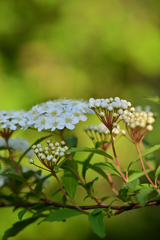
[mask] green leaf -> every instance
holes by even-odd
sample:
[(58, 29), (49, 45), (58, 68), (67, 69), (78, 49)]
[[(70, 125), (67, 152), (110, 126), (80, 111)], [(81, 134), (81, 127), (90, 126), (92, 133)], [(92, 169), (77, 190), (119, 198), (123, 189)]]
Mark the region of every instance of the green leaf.
[(24, 215), (29, 209), (25, 209), (23, 210), (18, 213), (18, 216), (19, 220), (23, 220), (22, 219)]
[(156, 197), (149, 199), (149, 201), (155, 201), (160, 199), (160, 195), (159, 193)]
[(18, 161), (19, 164), (21, 161), (30, 150), (31, 150), (33, 144), (34, 145), (35, 145), (39, 143), (47, 138), (51, 137), (52, 136), (54, 135), (50, 135), (43, 137), (37, 140), (24, 152), (20, 157)]
[(99, 163), (95, 163), (94, 166), (98, 166), (100, 168), (107, 170), (112, 174), (116, 174), (115, 175), (121, 176), (118, 170), (114, 164), (107, 162), (101, 162)]
[(95, 153), (91, 153), (85, 161), (84, 160), (82, 171), (82, 175), (85, 180), (85, 178), (86, 172), (88, 168), (90, 162), (94, 154)]
[[(35, 212), (32, 217), (38, 216), (40, 214), (49, 210), (54, 209), (54, 210), (58, 208), (55, 206), (50, 206), (44, 205), (46, 206), (39, 208), (41, 209), (36, 210), (36, 214)], [(40, 204), (39, 203), (39, 205), (40, 205)], [(50, 210), (50, 212), (51, 212), (51, 211)]]
[(95, 146), (95, 148), (100, 148), (103, 144), (108, 143), (110, 142), (106, 141), (99, 141), (101, 142), (97, 142)]
[(28, 184), (25, 178), (22, 177), (18, 175), (11, 173), (8, 173), (4, 174), (0, 174), (0, 175), (4, 176), (15, 179), (24, 183), (28, 185)]
[(65, 137), (65, 141), (67, 146), (69, 147), (67, 148), (76, 147), (78, 142), (78, 138), (76, 136), (72, 135)]
[[(155, 145), (155, 146), (150, 148), (146, 150), (141, 152), (142, 157), (144, 157), (150, 154), (151, 153), (152, 153), (160, 149), (160, 143), (159, 145)], [(128, 171), (130, 167), (135, 163), (140, 160), (139, 155), (129, 164), (129, 165), (127, 169)]]
[(60, 167), (63, 169), (65, 169), (69, 170), (73, 172), (76, 172), (77, 174), (78, 170), (78, 165), (76, 161), (74, 160), (68, 160), (68, 159), (62, 163)]
[(51, 166), (54, 167), (55, 171), (56, 171), (60, 170), (58, 169), (61, 168), (61, 164), (58, 165), (54, 164)]
[(146, 201), (149, 194), (154, 191), (154, 189), (148, 188), (144, 189), (141, 189), (137, 195), (137, 199), (141, 206), (144, 207), (146, 205)]
[(107, 176), (105, 172), (99, 167), (98, 166), (89, 164), (89, 168), (93, 170), (99, 174), (108, 181), (109, 181)]
[[(78, 138), (76, 136), (72, 135), (70, 136), (65, 137), (65, 141), (67, 146), (68, 146), (69, 150), (68, 149), (69, 153), (71, 148), (73, 148), (71, 147), (76, 148), (78, 143)], [(70, 156), (72, 160), (73, 158), (75, 154), (76, 153), (72, 153)]]
[(105, 152), (95, 148), (89, 148), (86, 147), (82, 148), (74, 148), (70, 149), (65, 153), (69, 152), (73, 153), (71, 152), (87, 152), (94, 153), (104, 156), (113, 160), (112, 156), (111, 156)]
[(25, 209), (19, 212), (18, 215), (19, 220), (23, 220), (22, 219), (26, 212), (32, 210), (33, 209), (37, 209), (41, 208), (46, 207), (46, 204), (42, 203), (40, 204), (38, 204), (31, 207), (27, 209)]
[(95, 179), (85, 184), (85, 187), (87, 190), (89, 194), (92, 190), (94, 193), (93, 186), (94, 182), (98, 180), (98, 177), (95, 178)]
[(139, 179), (135, 179), (131, 181), (124, 184), (124, 186), (130, 188), (131, 189), (135, 189), (136, 187), (139, 183)]
[(6, 230), (4, 235), (2, 239), (2, 240), (6, 240), (10, 237), (16, 236), (19, 232), (23, 230), (25, 227), (34, 222), (39, 218), (37, 217), (33, 217), (35, 218), (29, 218), (19, 222), (17, 222), (14, 224), (13, 225), (10, 229)]
[(62, 178), (62, 182), (65, 189), (71, 199), (74, 199), (75, 194), (76, 194), (78, 184), (78, 180), (74, 173), (70, 171), (66, 170), (64, 172), (64, 176)]
[[(130, 169), (129, 174), (128, 180), (131, 181), (132, 181), (145, 175), (145, 173), (143, 171), (131, 170)], [(152, 172), (152, 170), (148, 169), (145, 171), (148, 173)]]
[(34, 189), (37, 194), (40, 195), (42, 193), (42, 189), (44, 181), (50, 177), (51, 176), (53, 175), (51, 174), (50, 174), (46, 176), (41, 179), (35, 187), (35, 189)]
[(119, 194), (118, 197), (122, 200), (126, 200), (126, 199), (128, 195), (127, 196), (128, 190), (129, 189), (124, 188), (119, 190)]
[(160, 173), (160, 165), (159, 165), (156, 171), (155, 176), (156, 178)]
[(145, 99), (153, 102), (154, 102), (158, 104), (160, 104), (160, 99), (157, 95), (156, 97), (151, 98), (147, 98)]
[(42, 222), (49, 221), (47, 222), (51, 222), (58, 221), (56, 222), (62, 221), (66, 219), (71, 217), (80, 215), (84, 214), (84, 213), (76, 209), (62, 209), (51, 213), (38, 224), (40, 224)]
[(99, 237), (104, 238), (106, 236), (104, 223), (103, 221), (104, 215), (103, 217), (102, 209), (98, 210), (99, 209), (95, 209), (93, 212), (88, 215), (89, 219), (89, 221), (93, 229), (93, 230)]
[[(99, 174), (108, 181), (108, 178), (106, 174), (102, 169), (97, 166), (89, 164), (88, 167), (89, 168), (93, 170)], [(84, 162), (76, 160), (76, 162), (83, 165)]]

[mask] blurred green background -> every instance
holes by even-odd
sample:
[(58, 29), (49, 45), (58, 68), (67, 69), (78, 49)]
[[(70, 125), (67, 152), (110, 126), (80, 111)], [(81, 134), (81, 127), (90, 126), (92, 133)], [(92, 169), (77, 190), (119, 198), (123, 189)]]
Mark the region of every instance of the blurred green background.
[[(144, 106), (150, 104), (145, 98), (160, 95), (160, 0), (154, 0), (93, 0), (26, 0), (0, 0), (0, 90), (1, 96), (0, 109), (27, 109), (36, 104), (51, 99), (64, 98), (87, 99), (91, 97), (98, 98), (105, 98), (118, 96), (131, 102), (133, 106), (140, 105)], [(110, 219), (105, 219), (107, 235), (106, 239), (154, 239), (159, 231), (159, 206), (145, 209), (131, 211)], [(87, 219), (83, 216), (67, 220), (67, 223), (44, 223), (39, 226), (35, 223), (27, 228), (13, 239), (33, 240), (52, 239), (60, 240), (66, 238), (71, 240), (92, 239), (100, 239), (92, 233)], [(0, 235), (17, 220), (17, 212), (12, 213), (11, 209), (1, 209), (1, 228)], [(118, 144), (118, 153), (122, 161), (122, 167), (127, 166), (125, 160), (133, 154), (132, 160), (136, 154), (134, 149), (129, 149), (125, 140)], [(91, 144), (82, 131), (83, 127), (96, 122), (96, 118), (89, 117), (88, 122), (79, 124), (74, 131), (75, 135), (80, 136), (79, 145)], [(158, 118), (155, 127), (155, 132), (148, 134), (147, 139), (153, 144), (160, 142)], [(39, 133), (31, 133), (31, 129), (19, 134), (32, 142), (42, 135)], [(99, 190), (101, 195), (106, 190), (108, 186), (104, 186)], [(158, 106), (151, 104), (156, 111), (160, 112)]]

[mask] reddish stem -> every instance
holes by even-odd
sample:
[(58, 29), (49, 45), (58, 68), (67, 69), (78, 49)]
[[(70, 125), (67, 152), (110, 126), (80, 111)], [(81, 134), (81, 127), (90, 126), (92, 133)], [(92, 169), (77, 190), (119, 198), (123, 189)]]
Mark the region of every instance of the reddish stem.
[[(157, 185), (153, 183), (151, 179), (150, 178), (147, 173), (144, 165), (142, 156), (139, 148), (138, 143), (136, 143), (136, 148), (139, 155), (142, 167), (145, 174), (148, 180), (154, 188), (157, 188)], [(160, 189), (156, 189), (158, 193), (160, 193)]]

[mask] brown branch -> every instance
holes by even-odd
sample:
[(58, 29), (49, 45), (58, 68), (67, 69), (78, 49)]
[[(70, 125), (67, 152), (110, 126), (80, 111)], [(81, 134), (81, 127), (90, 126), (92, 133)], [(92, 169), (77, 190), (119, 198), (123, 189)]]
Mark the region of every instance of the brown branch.
[[(101, 208), (109, 208), (113, 210), (116, 210), (115, 215), (117, 215), (126, 211), (137, 209), (143, 207), (139, 204), (138, 203), (127, 206), (117, 206), (111, 205), (111, 206), (107, 204), (99, 205), (80, 206), (79, 207), (80, 209), (87, 210)], [(39, 202), (33, 203), (15, 204), (7, 204), (3, 202), (0, 202), (0, 207), (26, 207), (26, 208), (35, 206), (35, 205), (39, 204)], [(47, 205), (59, 207), (63, 208), (76, 209), (76, 207), (74, 206), (58, 203), (50, 201), (46, 201), (45, 204)], [(147, 202), (145, 207), (147, 207), (155, 205), (156, 206), (160, 205), (160, 200), (155, 201)]]

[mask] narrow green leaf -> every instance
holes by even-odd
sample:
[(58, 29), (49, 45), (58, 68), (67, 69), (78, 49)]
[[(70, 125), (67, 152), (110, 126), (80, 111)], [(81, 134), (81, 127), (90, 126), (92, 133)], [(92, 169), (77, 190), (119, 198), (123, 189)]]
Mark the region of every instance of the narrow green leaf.
[(95, 146), (95, 148), (99, 148), (104, 144), (109, 142), (107, 141), (99, 141), (101, 142), (97, 142)]
[(25, 209), (23, 210), (18, 213), (18, 216), (19, 220), (23, 220), (22, 219), (24, 215), (29, 209)]
[(50, 174), (46, 176), (41, 179), (35, 187), (35, 189), (34, 189), (37, 194), (40, 195), (42, 193), (42, 189), (44, 181), (50, 177), (51, 176), (53, 175), (51, 174)]
[(61, 168), (61, 164), (58, 165), (54, 164), (51, 166), (54, 167), (55, 171), (57, 171)]
[(116, 174), (115, 175), (121, 176), (118, 170), (114, 164), (107, 162), (101, 162), (99, 163), (95, 163), (94, 166), (98, 166), (100, 168), (107, 170), (112, 174)]
[[(145, 175), (145, 173), (143, 171), (131, 170), (130, 169), (129, 174), (128, 180), (131, 181), (132, 181)], [(148, 169), (145, 171), (148, 173), (152, 172), (152, 170)]]
[(25, 227), (34, 222), (39, 218), (37, 217), (33, 217), (35, 218), (29, 218), (22, 221), (17, 222), (14, 224), (13, 225), (10, 229), (6, 230), (4, 235), (2, 239), (2, 240), (6, 240), (10, 237), (16, 236), (19, 232), (23, 230)]
[(19, 212), (18, 215), (19, 220), (23, 220), (22, 219), (26, 212), (31, 210), (34, 209), (35, 210), (41, 208), (46, 207), (46, 204), (42, 203), (35, 205), (27, 209), (25, 209)]
[(85, 179), (86, 173), (87, 170), (90, 162), (94, 154), (95, 153), (91, 153), (84, 162), (83, 164), (82, 173), (83, 178)]
[(104, 156), (108, 158), (113, 159), (112, 156), (111, 156), (105, 152), (101, 150), (94, 148), (89, 148), (86, 147), (82, 148), (74, 148), (70, 149), (65, 153), (69, 152), (73, 153), (71, 152), (87, 152), (94, 153)]
[[(106, 174), (102, 169), (97, 166), (89, 164), (88, 167), (89, 168), (93, 170), (99, 174), (108, 181), (108, 178)], [(76, 161), (76, 162), (83, 165), (84, 162), (77, 160)]]
[(104, 223), (103, 221), (104, 215), (103, 217), (102, 209), (99, 210), (99, 212), (96, 208), (93, 212), (88, 215), (89, 219), (89, 221), (93, 229), (93, 230), (99, 237), (104, 238), (106, 236)]
[(141, 189), (137, 195), (137, 199), (138, 201), (141, 205), (143, 208), (146, 204), (146, 201), (149, 194), (154, 191), (154, 189), (148, 188), (144, 189)]
[(84, 213), (76, 209), (60, 209), (62, 210), (58, 210), (49, 214), (49, 215), (40, 222), (39, 221), (39, 225), (41, 222), (49, 221), (47, 222), (51, 222), (58, 221), (56, 222), (62, 221), (66, 219), (71, 217), (80, 215), (84, 214)]
[(150, 98), (146, 98), (146, 100), (148, 100), (154, 102), (158, 104), (160, 104), (160, 99), (157, 95), (157, 97)]
[[(160, 143), (159, 145), (155, 145), (155, 146), (150, 148), (146, 150), (141, 152), (142, 157), (144, 157), (150, 154), (151, 153), (152, 153), (160, 149)], [(128, 171), (130, 167), (138, 161), (140, 160), (139, 155), (129, 164), (129, 165), (127, 169)]]
[(89, 166), (88, 167), (93, 170), (99, 174), (105, 179), (108, 181), (109, 181), (107, 176), (105, 172), (99, 167), (98, 166), (89, 164)]
[(160, 165), (159, 165), (156, 171), (155, 176), (156, 178), (160, 173)]
[(78, 184), (78, 180), (74, 173), (70, 171), (66, 170), (64, 172), (64, 176), (62, 178), (62, 182), (65, 189), (67, 193), (71, 199), (74, 199), (74, 197), (76, 193)]
[(37, 140), (24, 152), (20, 157), (18, 161), (19, 164), (21, 161), (30, 150), (31, 150), (33, 144), (34, 145), (35, 145), (41, 142), (47, 138), (51, 137), (52, 136), (54, 135), (50, 135), (43, 137)]
[(4, 174), (0, 174), (0, 175), (4, 176), (15, 179), (24, 183), (28, 185), (28, 184), (25, 178), (22, 177), (18, 175), (11, 173), (8, 173)]
[(94, 193), (93, 186), (94, 182), (98, 180), (98, 177), (95, 178), (95, 179), (85, 184), (85, 187), (87, 190), (89, 194), (92, 190)]

